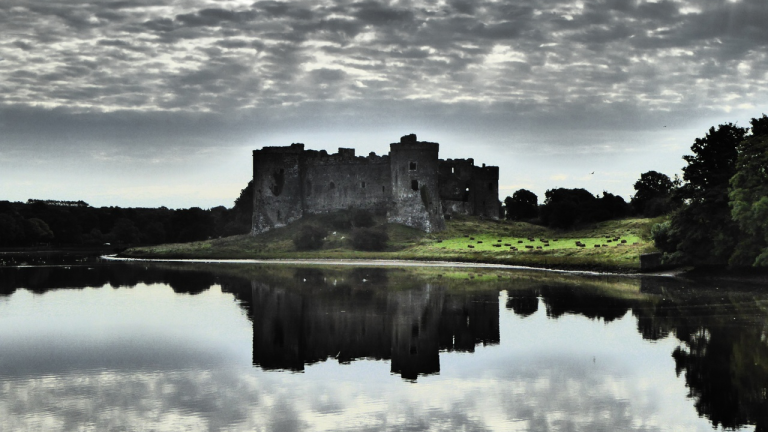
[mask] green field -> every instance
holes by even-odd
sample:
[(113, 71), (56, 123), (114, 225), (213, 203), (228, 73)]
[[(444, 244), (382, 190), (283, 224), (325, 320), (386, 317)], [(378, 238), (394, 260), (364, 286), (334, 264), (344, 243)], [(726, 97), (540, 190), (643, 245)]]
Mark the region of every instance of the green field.
[[(455, 218), (447, 222), (447, 231), (429, 234), (397, 224), (385, 224), (390, 239), (386, 251), (366, 252), (353, 250), (349, 241), (350, 230), (330, 230), (322, 249), (314, 251), (296, 251), (291, 238), (302, 223), (320, 223), (318, 217), (311, 218), (256, 236), (244, 235), (183, 244), (170, 244), (129, 249), (123, 256), (152, 258), (269, 259), (392, 259), (433, 260), (490, 263), (569, 269), (586, 269), (631, 272), (639, 270), (639, 254), (655, 251), (650, 235), (650, 229), (659, 219), (626, 219), (610, 221), (582, 227), (571, 231), (558, 231), (522, 222), (483, 220), (471, 217)], [(576, 246), (578, 240), (584, 247)]]

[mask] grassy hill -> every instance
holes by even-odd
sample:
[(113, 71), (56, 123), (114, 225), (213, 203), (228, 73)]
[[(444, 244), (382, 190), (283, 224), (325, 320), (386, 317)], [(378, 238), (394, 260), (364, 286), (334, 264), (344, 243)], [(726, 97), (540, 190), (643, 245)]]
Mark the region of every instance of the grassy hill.
[(659, 219), (624, 219), (604, 222), (569, 231), (559, 231), (523, 222), (485, 220), (472, 217), (459, 217), (447, 221), (447, 231), (429, 234), (399, 224), (386, 224), (381, 216), (377, 222), (385, 226), (390, 239), (386, 251), (368, 252), (354, 250), (349, 241), (351, 230), (330, 228), (322, 248), (315, 251), (297, 251), (292, 241), (293, 236), (302, 224), (309, 223), (321, 225), (327, 222), (327, 216), (313, 216), (257, 236), (243, 235), (182, 244), (170, 244), (129, 249), (122, 255), (137, 258), (269, 259), (397, 259), (454, 261), (492, 263), (568, 269), (593, 269), (629, 272), (639, 270), (639, 254), (655, 251), (650, 235), (650, 229)]

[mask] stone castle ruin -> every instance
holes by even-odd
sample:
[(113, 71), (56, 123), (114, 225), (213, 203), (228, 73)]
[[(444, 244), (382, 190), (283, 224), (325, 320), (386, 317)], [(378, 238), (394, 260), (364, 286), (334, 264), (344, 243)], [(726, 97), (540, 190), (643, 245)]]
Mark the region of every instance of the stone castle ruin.
[(349, 209), (360, 209), (387, 214), (387, 222), (398, 223), (430, 232), (445, 230), (445, 219), (454, 214), (472, 215), (498, 219), (500, 211), (498, 196), (498, 166), (476, 167), (473, 159), (438, 159), (439, 143), (417, 141), (416, 134), (402, 136), (399, 143), (391, 143), (389, 155), (378, 156), (372, 152), (366, 157), (355, 156), (355, 149), (340, 148), (338, 153), (329, 155), (326, 151), (304, 150), (304, 144), (276, 147), (267, 147), (253, 151), (254, 212), (252, 222), (252, 234), (258, 234), (297, 220), (306, 214), (324, 213)]

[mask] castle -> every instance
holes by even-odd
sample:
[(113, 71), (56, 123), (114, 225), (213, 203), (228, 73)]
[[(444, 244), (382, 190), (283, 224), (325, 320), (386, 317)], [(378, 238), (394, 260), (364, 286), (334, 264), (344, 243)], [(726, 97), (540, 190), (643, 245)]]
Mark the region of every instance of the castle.
[(335, 154), (329, 154), (325, 151), (305, 150), (303, 144), (278, 147), (267, 147), (253, 151), (254, 209), (252, 223), (252, 235), (258, 234), (300, 219), (303, 215), (329, 212), (347, 209), (363, 209), (386, 214), (388, 222), (404, 224), (428, 232), (445, 230), (445, 219), (455, 214), (475, 215), (498, 219), (501, 210), (498, 195), (498, 166), (476, 167), (473, 159), (438, 159), (439, 143), (417, 141), (416, 134), (402, 136), (399, 143), (391, 143), (389, 155), (378, 156), (372, 152), (366, 157), (355, 156), (355, 149), (342, 148)]

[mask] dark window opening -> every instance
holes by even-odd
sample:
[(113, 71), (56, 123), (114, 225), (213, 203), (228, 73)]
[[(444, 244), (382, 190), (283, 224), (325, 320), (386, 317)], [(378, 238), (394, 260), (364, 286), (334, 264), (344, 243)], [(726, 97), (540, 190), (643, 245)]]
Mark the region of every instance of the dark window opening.
[(361, 182), (361, 187), (364, 188), (366, 187), (366, 183), (365, 182)]
[(417, 165), (416, 162), (410, 162), (410, 167), (408, 168), (412, 171), (414, 171), (417, 169)]
[(284, 173), (284, 169), (280, 169), (279, 171), (272, 173), (273, 180), (273, 184), (271, 186), (271, 190), (274, 196), (279, 196), (282, 192), (284, 185), (285, 178)]
[(413, 323), (415, 324), (412, 324), (412, 328), (411, 331), (412, 337), (418, 337), (419, 335), (419, 327), (417, 323)]
[(419, 190), (419, 187), (418, 180), (412, 180), (411, 185), (412, 189), (415, 191)]
[(385, 193), (386, 189), (385, 191), (385, 186), (382, 186), (382, 193)]
[(335, 186), (334, 182), (330, 182), (330, 189), (334, 189), (335, 187)]

